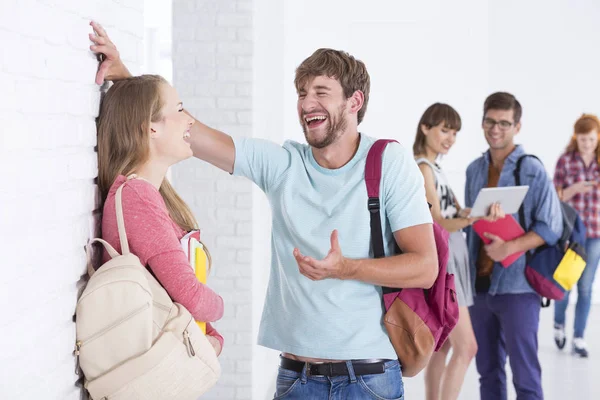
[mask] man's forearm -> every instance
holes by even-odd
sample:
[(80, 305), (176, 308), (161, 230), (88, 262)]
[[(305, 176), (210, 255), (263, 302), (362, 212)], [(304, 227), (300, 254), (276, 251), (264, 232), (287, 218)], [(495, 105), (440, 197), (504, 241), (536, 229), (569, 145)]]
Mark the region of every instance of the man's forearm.
[[(191, 143), (194, 156), (215, 166), (229, 173), (233, 172), (235, 157), (235, 148), (232, 137), (215, 129), (211, 128), (197, 120), (196, 120), (191, 129)], [(185, 112), (191, 116), (187, 110)]]
[(456, 217), (458, 218), (444, 219), (445, 218), (436, 219), (436, 221), (440, 225), (447, 231), (451, 233), (465, 228), (470, 225), (468, 218)]
[[(197, 120), (192, 124), (190, 141), (194, 156), (211, 164), (229, 173), (233, 172), (235, 157), (235, 147), (232, 138), (228, 135), (215, 129), (209, 127)], [(104, 76), (104, 79), (114, 81), (125, 79), (131, 77), (132, 75), (121, 60), (115, 48), (111, 48), (116, 53), (112, 55), (113, 59), (109, 58), (103, 61), (98, 74)], [(103, 67), (108, 72), (105, 77), (102, 73)], [(195, 119), (186, 109), (186, 114)], [(101, 82), (99, 77), (97, 82)]]
[(543, 245), (545, 242), (543, 238), (533, 231), (529, 231), (524, 235), (511, 241), (507, 242), (510, 250), (510, 255), (518, 252), (526, 252), (533, 249)]
[(106, 76), (105, 79), (111, 81), (116, 81), (132, 77), (132, 75), (127, 68), (121, 61), (120, 64), (114, 73)]
[(394, 256), (375, 259), (346, 259), (351, 273), (347, 279), (358, 280), (376, 285), (397, 288), (430, 288), (433, 284), (438, 273), (438, 264), (437, 253), (433, 252), (432, 255), (423, 255), (415, 253), (408, 253)]

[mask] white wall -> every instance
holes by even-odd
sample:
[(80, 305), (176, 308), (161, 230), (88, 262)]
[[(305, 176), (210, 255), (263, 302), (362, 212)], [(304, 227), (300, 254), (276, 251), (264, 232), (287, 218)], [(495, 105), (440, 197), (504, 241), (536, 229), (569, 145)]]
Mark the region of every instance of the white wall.
[(154, 0), (143, 0), (144, 4), (144, 62), (141, 68), (143, 74), (158, 74), (165, 78), (168, 82), (172, 83), (173, 74), (172, 57), (171, 49), (172, 47), (172, 0), (166, 0), (156, 1)]
[[(494, 91), (502, 90), (514, 93), (524, 107), (523, 128), (516, 141), (524, 144), (527, 150), (541, 157), (551, 175), (558, 156), (568, 141), (574, 121), (583, 111), (600, 114), (598, 67), (600, 42), (600, 3), (592, 1), (491, 1), (465, 0), (449, 2), (434, 0), (415, 2), (372, 1), (367, 4), (359, 0), (282, 2), (273, 7), (268, 0), (255, 0), (255, 60), (254, 135), (282, 142), (287, 139), (304, 141), (296, 113), (296, 95), (293, 82), (295, 68), (318, 47), (329, 47), (345, 50), (365, 62), (372, 78), (371, 97), (361, 131), (373, 136), (395, 138), (411, 149), (419, 117), (428, 105), (438, 101), (450, 103), (460, 114), (464, 123), (456, 144), (442, 163), (460, 200), (464, 197), (464, 172), (467, 165), (487, 148), (480, 125), (484, 98)], [(253, 266), (255, 277), (253, 298), (255, 311), (262, 309), (267, 274), (264, 270), (270, 259), (269, 227), (263, 226), (255, 233)], [(254, 399), (266, 399), (273, 394), (277, 353), (259, 348), (254, 351), (255, 362), (264, 364), (262, 372), (253, 376)], [(261, 193), (255, 196), (254, 218), (268, 218), (269, 208)], [(261, 314), (254, 312), (254, 325), (258, 324)]]
[[(280, 144), (287, 137), (284, 128), (288, 104), (282, 100), (292, 84), (284, 79), (286, 70), (284, 66), (285, 30), (284, 25), (289, 22), (284, 19), (284, 10), (290, 1), (253, 0), (254, 11), (253, 117), (252, 137), (271, 140)], [(256, 343), (270, 271), (271, 259), (271, 215), (270, 206), (264, 194), (258, 187), (254, 186), (253, 193), (253, 219), (260, 222), (253, 225), (253, 250), (252, 267), (253, 271), (252, 314), (252, 333), (253, 343)], [(254, 373), (252, 377), (252, 399), (272, 399), (275, 392), (275, 381), (277, 372), (278, 352), (255, 344), (252, 350), (252, 365)]]
[[(254, 340), (252, 333), (252, 252), (254, 221), (252, 213), (253, 204), (251, 183), (245, 179), (232, 177), (228, 174), (196, 159), (192, 159), (172, 167), (174, 185), (195, 214), (202, 230), (202, 237), (212, 253), (215, 270), (208, 280), (208, 285), (222, 295), (225, 305), (225, 315), (215, 326), (226, 339), (221, 357), (222, 378), (202, 399), (250, 399), (252, 395), (251, 365)], [(174, 0), (173, 5), (173, 82), (186, 108), (202, 122), (235, 136), (250, 136), (252, 132), (252, 59), (253, 53), (252, 2), (244, 0)]]
[(501, 2), (490, 2), (489, 17), (489, 63), (490, 79), (488, 84), (490, 91), (505, 90), (514, 92), (520, 100), (524, 109), (521, 133), (518, 140), (531, 152), (535, 152), (544, 162), (549, 173), (553, 174), (556, 161), (567, 145), (573, 132), (573, 124), (583, 111), (600, 115), (600, 80), (598, 75), (600, 36), (600, 3), (592, 0), (576, 1), (540, 1), (526, 2), (509, 0)]
[(98, 113), (100, 91), (94, 80), (97, 63), (88, 46), (89, 19), (93, 17), (104, 24), (118, 44), (127, 63), (134, 73), (138, 72), (142, 53), (143, 1), (135, 0), (108, 3), (101, 0), (68, 2), (21, 0), (3, 0), (0, 9), (0, 169), (2, 184), (0, 191), (0, 272), (0, 302), (3, 306), (3, 317), (0, 326), (0, 399), (78, 399), (79, 391), (76, 387), (75, 360), (72, 355), (75, 341), (75, 327), (72, 318), (75, 309), (78, 280), (85, 271), (85, 254), (83, 248), (89, 237), (95, 190), (93, 179), (97, 176), (95, 118)]

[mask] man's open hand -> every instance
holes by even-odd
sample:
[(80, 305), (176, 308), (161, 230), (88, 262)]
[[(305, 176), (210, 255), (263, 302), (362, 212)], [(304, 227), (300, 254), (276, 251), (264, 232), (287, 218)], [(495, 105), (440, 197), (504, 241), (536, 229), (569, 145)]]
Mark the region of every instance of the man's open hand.
[(338, 241), (338, 233), (335, 229), (331, 235), (331, 247), (326, 257), (322, 260), (318, 260), (311, 257), (302, 255), (299, 249), (295, 248), (293, 253), (298, 265), (301, 274), (312, 280), (321, 280), (330, 278), (337, 279), (347, 279), (351, 274), (351, 269), (347, 259), (343, 256), (341, 248)]

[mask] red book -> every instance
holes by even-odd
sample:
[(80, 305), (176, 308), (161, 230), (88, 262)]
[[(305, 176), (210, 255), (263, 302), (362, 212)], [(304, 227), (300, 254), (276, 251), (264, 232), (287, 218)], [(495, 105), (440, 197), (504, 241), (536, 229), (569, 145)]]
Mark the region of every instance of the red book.
[[(494, 222), (482, 220), (477, 221), (472, 226), (475, 231), (486, 245), (491, 243), (491, 240), (484, 236), (484, 233), (490, 233), (499, 237), (505, 241), (509, 241), (517, 238), (525, 234), (525, 232), (519, 223), (510, 214)], [(508, 267), (525, 253), (523, 252), (517, 252), (505, 258), (501, 263), (503, 267)]]

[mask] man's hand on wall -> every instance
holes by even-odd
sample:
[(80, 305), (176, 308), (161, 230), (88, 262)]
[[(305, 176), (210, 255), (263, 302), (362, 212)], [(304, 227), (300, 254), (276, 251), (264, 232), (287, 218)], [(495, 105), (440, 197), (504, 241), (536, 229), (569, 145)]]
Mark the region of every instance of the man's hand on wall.
[(91, 21), (90, 24), (93, 28), (94, 32), (89, 34), (89, 38), (94, 44), (90, 46), (90, 49), (99, 56), (99, 61), (101, 62), (96, 75), (96, 82), (99, 86), (106, 80), (114, 81), (132, 76), (121, 60), (119, 52), (113, 42), (111, 41), (103, 27), (95, 21)]

